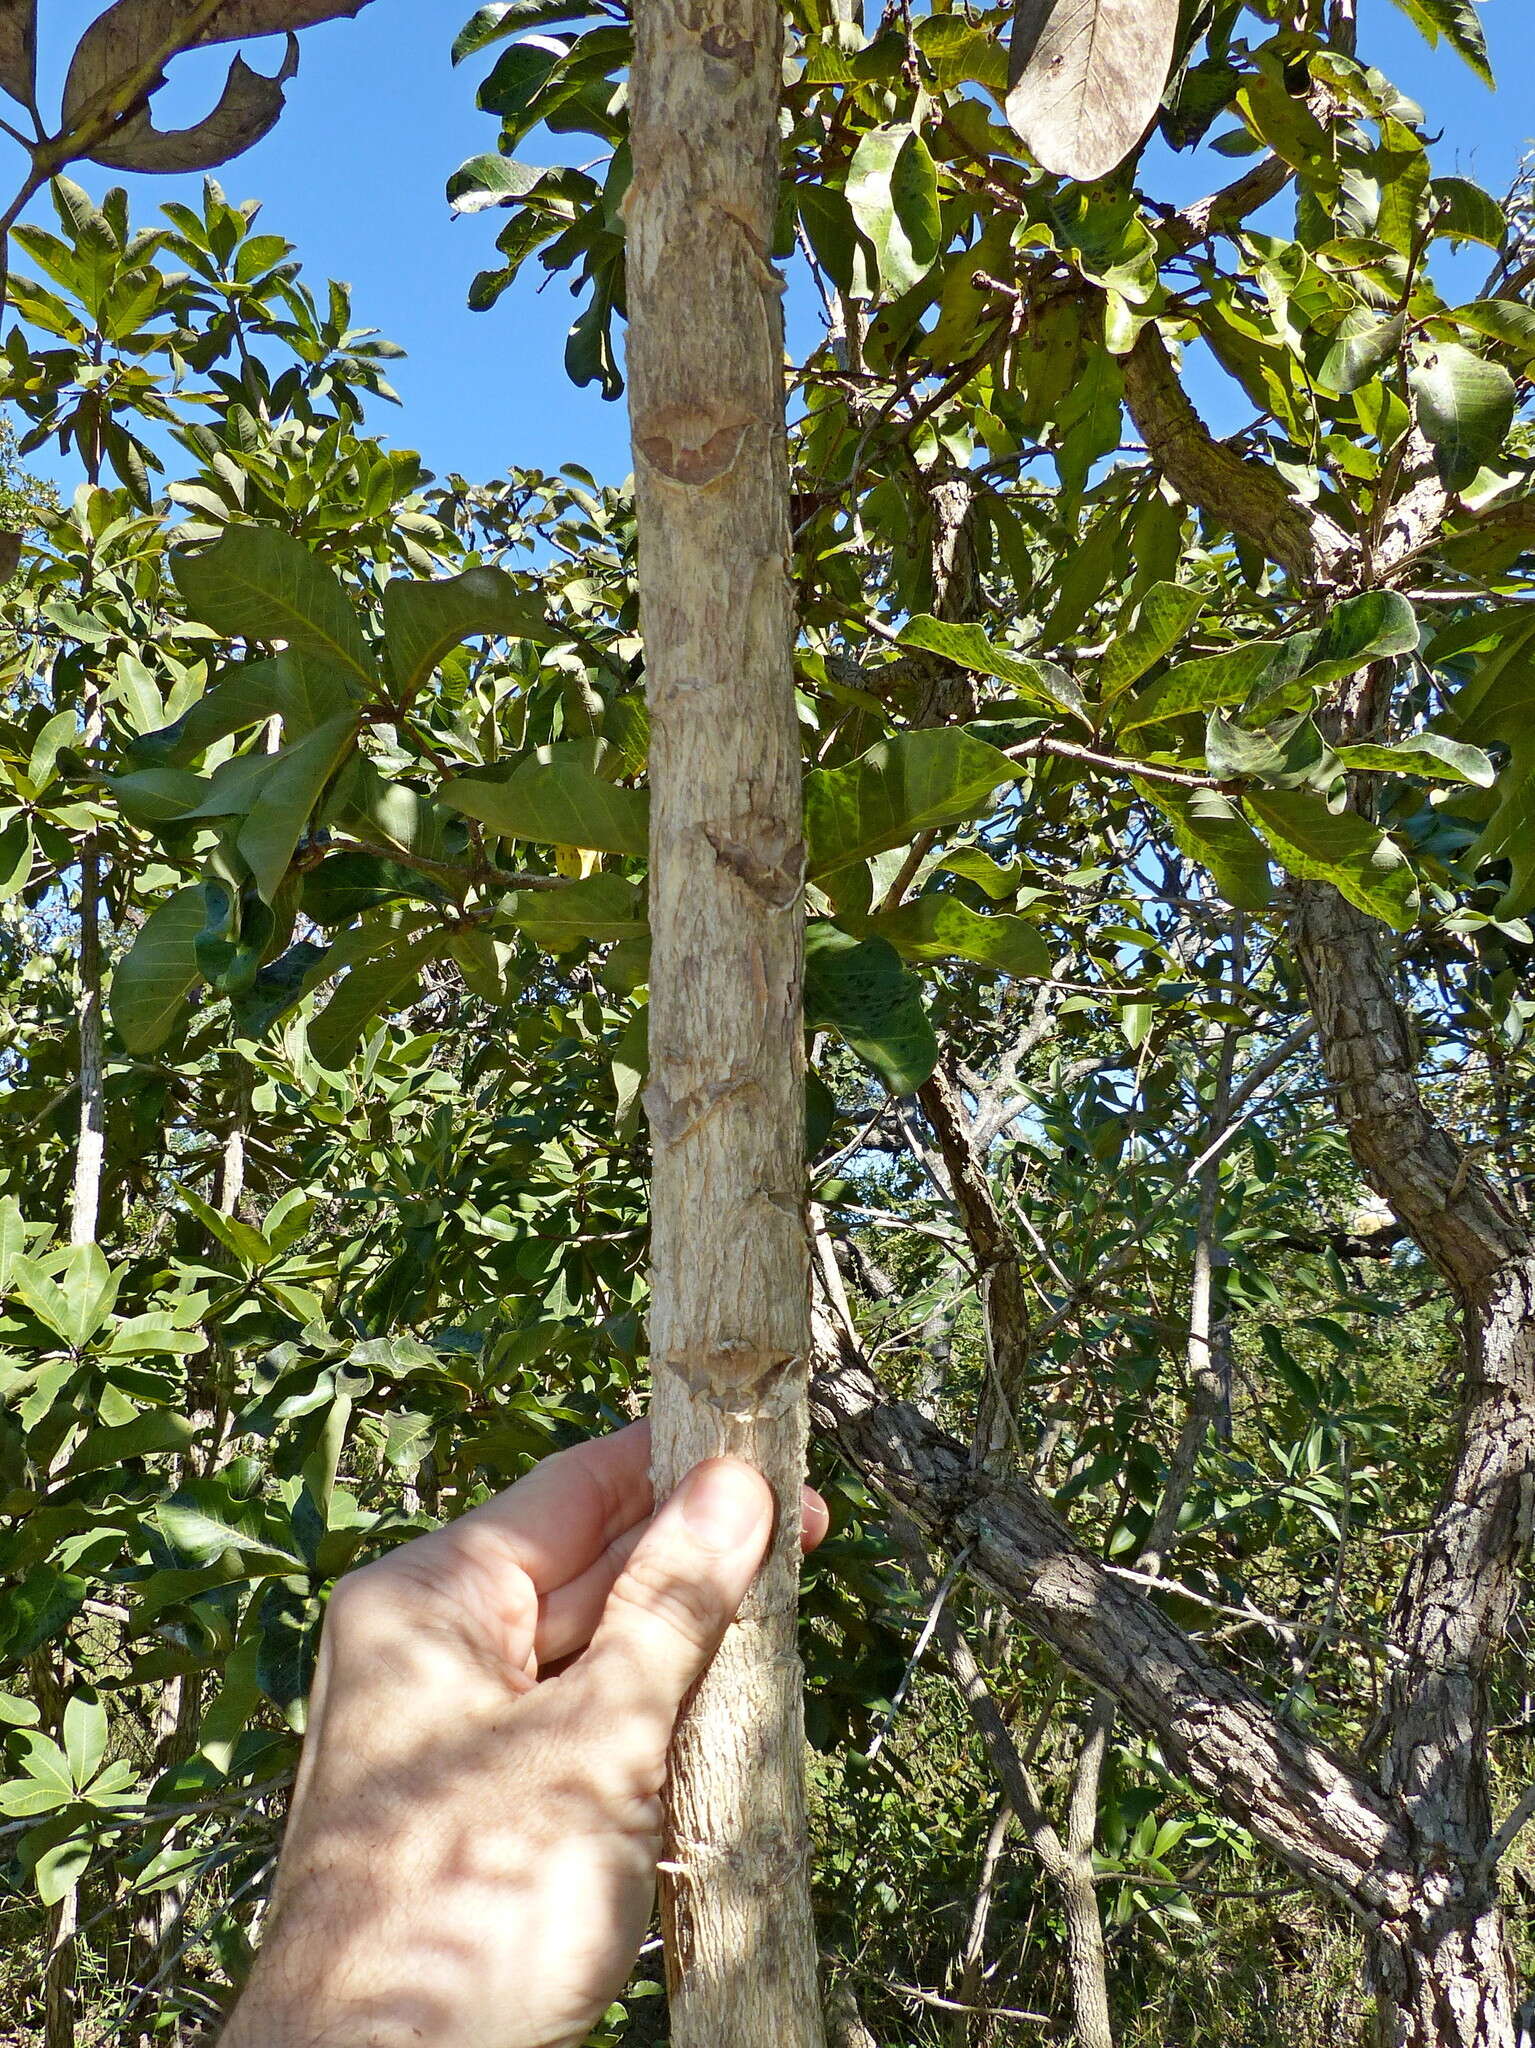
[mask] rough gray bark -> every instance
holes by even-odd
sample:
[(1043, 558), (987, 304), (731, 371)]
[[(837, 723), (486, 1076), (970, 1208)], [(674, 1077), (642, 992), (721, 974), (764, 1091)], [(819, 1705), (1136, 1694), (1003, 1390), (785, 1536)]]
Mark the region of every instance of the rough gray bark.
[(1419, 1870), (1413, 1913), (1372, 1937), (1367, 1954), (1390, 2048), (1515, 2048), (1519, 1996), (1488, 1851), (1492, 1835), (1488, 1781), (1488, 1669), (1504, 1639), (1529, 1547), (1535, 1480), (1535, 1250), (1514, 1204), (1427, 1111), (1418, 1088), (1411, 1031), (1384, 955), (1384, 931), (1329, 888), (1308, 884), (1298, 890), (1292, 927), (1338, 1109), (1361, 1169), (1452, 1286), (1461, 1306), (1467, 1359), (1459, 1441), (1448, 1484), (1402, 1582), (1389, 1628), (1395, 1648), (1377, 1732), (1383, 1787), (1400, 1800), (1414, 1830)]
[(1293, 1727), (1246, 1686), (1219, 1667), (1146, 1597), (1125, 1584), (1074, 1540), (1064, 1524), (1023, 1479), (978, 1473), (966, 1450), (907, 1404), (889, 1399), (828, 1321), (818, 1333), (818, 1369), (811, 1388), (812, 1415), (871, 1485), (904, 1510), (932, 1543), (951, 1553), (968, 1548), (967, 1570), (1094, 1687), (1110, 1692), (1138, 1726), (1155, 1736), (1172, 1766), (1214, 1799), (1297, 1874), (1344, 1902), (1367, 1927), (1407, 1910), (1411, 1899), (1411, 1850), (1405, 1822), (1367, 1776)]
[(1124, 361), (1126, 402), (1133, 421), (1167, 479), (1186, 501), (1222, 520), (1231, 530), (1284, 566), (1303, 585), (1330, 583), (1351, 548), (1347, 536), (1327, 517), (1311, 513), (1293, 500), (1276, 471), (1245, 460), (1241, 454), (1213, 437), (1189, 401), (1156, 324), (1149, 323)]
[(706, 15), (678, 0), (639, 0), (631, 89), (632, 185), (626, 202), (630, 396), (639, 532), (639, 581), (650, 712), (652, 966), (647, 1106), (653, 1145), (651, 1335), (655, 1478), (662, 1495), (700, 1458), (728, 1451), (752, 1460), (776, 1488), (780, 1517), (770, 1560), (682, 1721), (672, 1757), (662, 1900), (676, 2048), (819, 2048), (823, 2038), (806, 1865), (801, 1685), (795, 1642), (810, 1287), (804, 1210), (800, 750), (794, 695), (780, 280), (769, 260), (777, 191), (781, 20), (770, 0), (731, 0)]
[[(1517, 1983), (1497, 1897), (1487, 1781), (1488, 1670), (1503, 1643), (1530, 1540), (1535, 1489), (1535, 1246), (1517, 1205), (1428, 1112), (1417, 1083), (1418, 1058), (1405, 1006), (1384, 959), (1384, 931), (1327, 885), (1305, 882), (1293, 889), (1291, 933), (1337, 1105), (1359, 1168), (1453, 1288), (1464, 1319), (1464, 1371), (1458, 1447), (1444, 1493), (1405, 1577), (1390, 1623), (1394, 1658), (1372, 1747), (1381, 1751), (1381, 1784), (1412, 1844), (1404, 1907), (1367, 1926), (1367, 1961), (1387, 2048), (1516, 2048), (1521, 2039)], [(1364, 587), (1398, 580), (1442, 532), (1448, 502), (1420, 435), (1405, 436), (1397, 469), (1365, 531), (1354, 537), (1292, 505), (1277, 478), (1248, 466), (1213, 438), (1181, 389), (1161, 340), (1149, 326), (1127, 364), (1127, 400), (1154, 459), (1178, 491), (1316, 587)], [(1367, 668), (1341, 686), (1323, 724), (1333, 741), (1358, 739), (1373, 730), (1387, 677)]]
[(1073, 1775), (1066, 1817), (1065, 1858), (1061, 1876), (1069, 1976), (1072, 1987), (1074, 2025), (1079, 2048), (1115, 2048), (1109, 1999), (1106, 1944), (1094, 1870), (1094, 1856), (1099, 1786), (1116, 1715), (1114, 1697), (1104, 1692), (1093, 1701)]

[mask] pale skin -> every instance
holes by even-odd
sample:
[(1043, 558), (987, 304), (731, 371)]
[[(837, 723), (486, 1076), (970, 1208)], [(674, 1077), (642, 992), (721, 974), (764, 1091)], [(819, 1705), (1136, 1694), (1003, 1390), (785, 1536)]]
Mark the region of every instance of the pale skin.
[[(746, 1464), (721, 1458), (696, 1467), (661, 1510), (653, 1513), (646, 1424), (553, 1456), (499, 1498), (343, 1580), (332, 1597), (268, 1930), (251, 1979), (221, 2040), (227, 2048), (576, 2048), (625, 1982), (652, 1916), (667, 1746), (682, 1699), (717, 1649), (768, 1547), (775, 1508), (766, 1482)], [(826, 1532), (826, 1506), (807, 1488), (803, 1507), (807, 1549)]]

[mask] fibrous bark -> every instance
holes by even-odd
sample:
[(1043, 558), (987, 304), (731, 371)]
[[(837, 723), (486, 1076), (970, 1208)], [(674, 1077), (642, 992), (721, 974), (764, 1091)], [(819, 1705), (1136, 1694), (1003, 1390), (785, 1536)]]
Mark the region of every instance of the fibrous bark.
[(661, 1496), (701, 1457), (728, 1452), (751, 1459), (775, 1486), (780, 1515), (770, 1559), (684, 1718), (673, 1750), (662, 1892), (676, 2048), (820, 2048), (822, 2034), (805, 1856), (801, 1683), (795, 1645), (809, 1282), (804, 1206), (800, 754), (794, 695), (780, 280), (769, 260), (777, 187), (781, 17), (768, 0), (730, 0), (706, 13), (674, 0), (640, 0), (631, 86), (632, 186), (626, 203), (630, 394), (639, 530), (639, 583), (650, 711), (652, 977), (646, 1102), (653, 1144), (651, 1333), (655, 1480)]

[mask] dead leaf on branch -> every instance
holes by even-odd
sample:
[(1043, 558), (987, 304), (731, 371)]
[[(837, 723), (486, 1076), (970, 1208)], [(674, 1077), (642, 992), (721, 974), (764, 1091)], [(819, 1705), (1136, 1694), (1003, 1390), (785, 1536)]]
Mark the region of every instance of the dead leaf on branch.
[(10, 95), (25, 104), (31, 104), (35, 89), (36, 31), (37, 0), (0, 0), (0, 86)]
[(219, 103), (202, 121), (185, 130), (158, 131), (147, 107), (118, 125), (107, 139), (90, 152), (93, 161), (114, 169), (161, 173), (211, 169), (244, 152), (271, 130), (282, 112), (285, 85), (298, 69), (298, 40), (290, 34), (283, 63), (275, 76), (258, 73), (237, 56), (232, 63)]
[(1179, 13), (1178, 0), (1019, 0), (1014, 19), (1006, 113), (1012, 129), (1044, 169), (1079, 180), (1094, 180), (1112, 172), (1139, 143), (1157, 111), (1172, 66)]
[[(269, 131), (281, 112), (284, 85), (297, 69), (296, 31), (335, 18), (355, 16), (368, 0), (117, 0), (85, 31), (76, 49), (64, 86), (62, 142), (81, 134), (79, 153), (114, 169), (166, 172), (213, 168), (245, 150)], [(289, 35), (288, 50), (276, 77), (262, 75), (236, 56), (217, 107), (202, 121), (185, 130), (161, 132), (154, 127), (147, 103), (164, 82), (166, 65), (183, 50), (280, 33)], [(0, 6), (16, 13), (16, 0), (0, 0)], [(25, 11), (30, 22), (35, 0), (27, 0)], [(0, 57), (8, 46), (0, 34)]]

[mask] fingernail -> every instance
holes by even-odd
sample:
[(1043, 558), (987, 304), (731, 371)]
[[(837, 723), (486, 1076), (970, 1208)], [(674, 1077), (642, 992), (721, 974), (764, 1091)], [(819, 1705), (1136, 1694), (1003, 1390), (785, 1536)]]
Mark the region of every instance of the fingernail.
[(737, 1550), (760, 1531), (766, 1518), (766, 1482), (750, 1467), (732, 1460), (716, 1460), (694, 1469), (680, 1488), (682, 1517), (690, 1533), (702, 1547), (721, 1554)]

